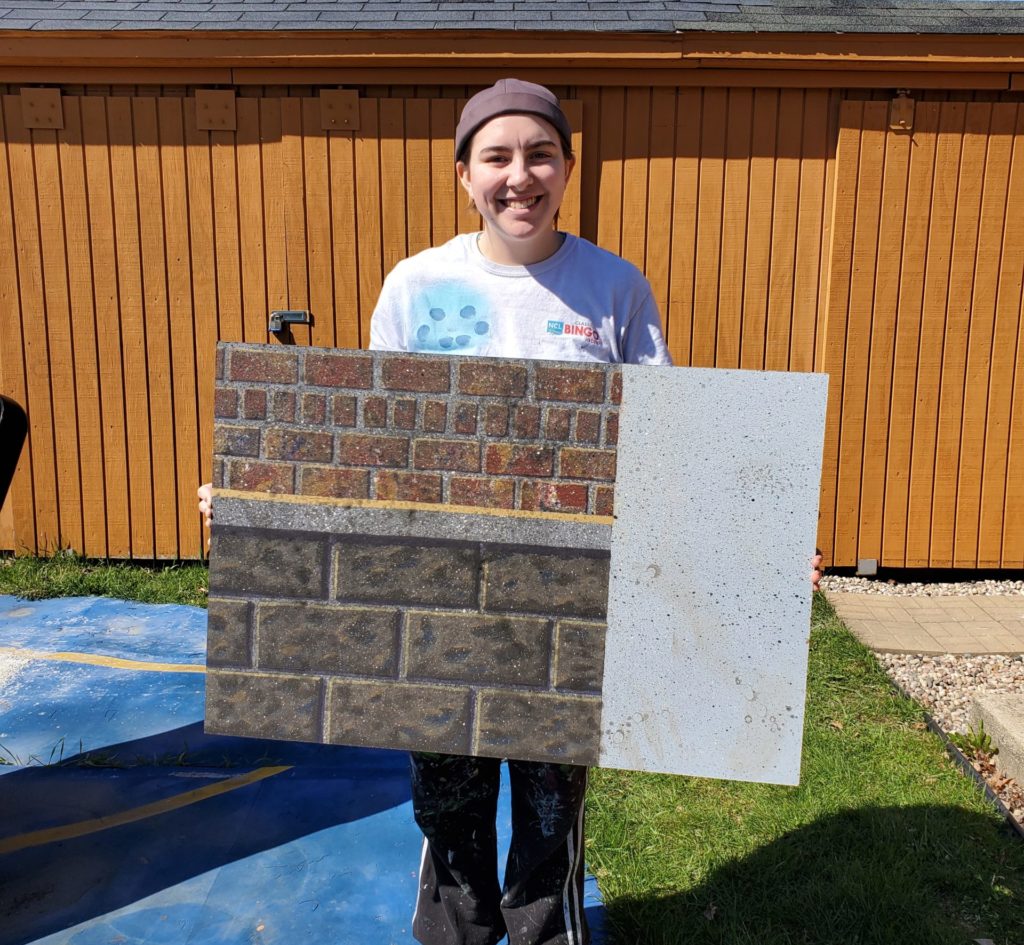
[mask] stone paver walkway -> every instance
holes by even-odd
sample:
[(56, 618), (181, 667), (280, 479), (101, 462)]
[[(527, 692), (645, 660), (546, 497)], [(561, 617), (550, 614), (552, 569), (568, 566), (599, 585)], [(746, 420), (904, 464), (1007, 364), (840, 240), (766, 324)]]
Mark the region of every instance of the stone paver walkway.
[(1024, 596), (971, 596), (915, 597), (831, 591), (826, 594), (838, 614), (857, 637), (870, 648), (879, 652), (934, 654), (1024, 654)]

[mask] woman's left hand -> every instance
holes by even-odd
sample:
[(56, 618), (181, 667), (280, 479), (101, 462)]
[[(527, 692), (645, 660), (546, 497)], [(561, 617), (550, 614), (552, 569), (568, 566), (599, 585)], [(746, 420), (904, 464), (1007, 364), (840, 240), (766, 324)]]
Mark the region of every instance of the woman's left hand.
[(820, 581), (823, 573), (821, 568), (823, 557), (819, 552), (811, 560), (812, 571), (810, 577), (813, 592), (820, 590)]

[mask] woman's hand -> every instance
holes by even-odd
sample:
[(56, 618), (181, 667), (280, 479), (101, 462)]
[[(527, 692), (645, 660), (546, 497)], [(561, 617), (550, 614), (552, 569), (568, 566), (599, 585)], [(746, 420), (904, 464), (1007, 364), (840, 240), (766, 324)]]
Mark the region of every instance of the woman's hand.
[(821, 569), (821, 565), (824, 557), (818, 552), (811, 560), (812, 571), (810, 577), (813, 592), (820, 590), (820, 581), (823, 573)]
[(199, 511), (204, 517), (204, 523), (207, 528), (211, 527), (213, 516), (213, 506), (212, 483), (206, 483), (197, 488), (197, 494), (199, 498)]

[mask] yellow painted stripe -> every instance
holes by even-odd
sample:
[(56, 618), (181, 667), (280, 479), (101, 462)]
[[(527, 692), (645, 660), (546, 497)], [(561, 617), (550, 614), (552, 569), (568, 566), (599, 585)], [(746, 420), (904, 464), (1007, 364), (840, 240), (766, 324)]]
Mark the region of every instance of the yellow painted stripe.
[(7, 854), (29, 848), (76, 838), (116, 827), (182, 808), (206, 799), (230, 792), (288, 770), (292, 766), (274, 766), (260, 768), (245, 774), (115, 814), (48, 828), (11, 837), (0, 840), (0, 854)]
[(470, 515), (586, 523), (609, 526), (614, 523), (614, 517), (576, 513), (567, 513), (489, 508), (470, 506), (398, 501), (339, 498), (262, 493), (223, 489), (215, 489), (213, 498), (239, 499), (258, 501), (282, 502), (292, 504), (313, 504), (349, 508), (396, 510), (439, 513), (454, 513)]
[(52, 652), (31, 650), (14, 647), (0, 647), (0, 655), (18, 657), (26, 659), (47, 660), (77, 663), (123, 669), (162, 672), (206, 673), (206, 668), (202, 665), (133, 660), (93, 654), (74, 652)]

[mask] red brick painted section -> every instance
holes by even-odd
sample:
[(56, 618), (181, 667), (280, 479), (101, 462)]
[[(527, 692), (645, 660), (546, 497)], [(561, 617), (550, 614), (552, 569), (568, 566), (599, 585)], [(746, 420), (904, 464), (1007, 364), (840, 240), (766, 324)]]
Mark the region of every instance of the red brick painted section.
[(614, 365), (485, 359), (226, 343), (218, 349), (219, 374), (215, 395), (218, 486), (232, 489), (606, 515), (611, 515), (622, 372)]

